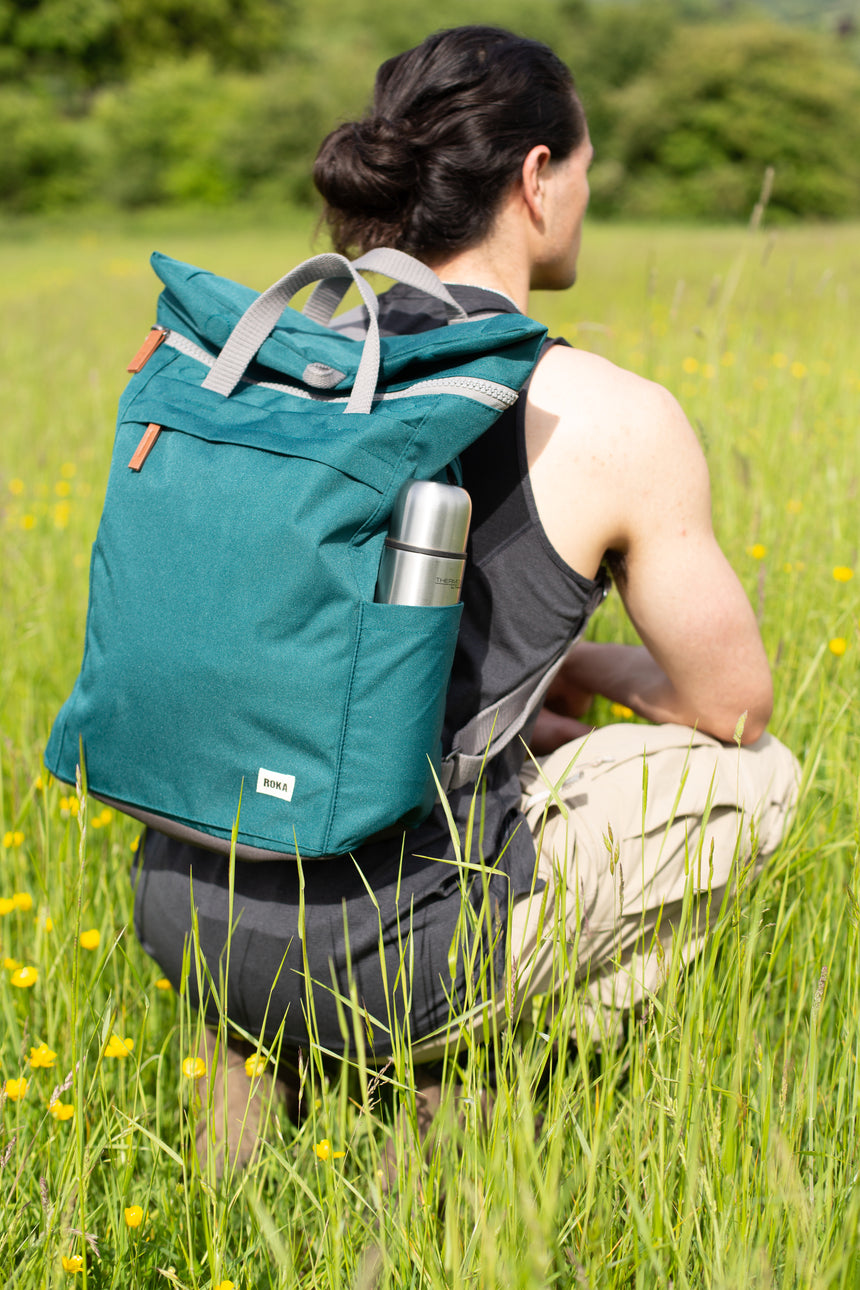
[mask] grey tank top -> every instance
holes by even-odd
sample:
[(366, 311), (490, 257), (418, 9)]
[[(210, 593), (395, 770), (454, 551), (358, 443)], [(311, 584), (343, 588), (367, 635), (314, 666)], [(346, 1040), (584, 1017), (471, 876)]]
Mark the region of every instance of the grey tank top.
[[(529, 480), (525, 438), (525, 396), (461, 457), (463, 484), (472, 498), (473, 514), (462, 594), (464, 609), (448, 694), (442, 745), (446, 754), (457, 731), (477, 712), (496, 703), (528, 677), (542, 673), (554, 657), (581, 632), (606, 592), (607, 580), (603, 570), (594, 581), (571, 569), (552, 546), (540, 523)], [(504, 849), (503, 865), (516, 892), (530, 887), (535, 857), (533, 839), (521, 822), (518, 772), (524, 757), (523, 741), (518, 736), (486, 769), (488, 792), (484, 800), (483, 861), (496, 862)], [(384, 335), (427, 330), (445, 324), (444, 309), (418, 291), (399, 284), (381, 297), (380, 326)], [(505, 295), (482, 288), (448, 284), (451, 292), (470, 316), (518, 311)], [(469, 786), (449, 793), (449, 804), (459, 826), (466, 825), (474, 789)], [(445, 816), (440, 807), (420, 830), (433, 829), (448, 858), (453, 852)], [(522, 733), (526, 744), (534, 721)]]
[[(449, 957), (465, 897), (477, 911), (487, 889), (498, 929), (503, 930), (510, 899), (533, 886), (535, 845), (519, 808), (523, 743), (517, 737), (487, 768), (472, 836), (471, 863), (482, 860), (482, 872), (464, 882), (453, 861), (455, 850), (442, 805), (401, 839), (368, 843), (349, 856), (304, 864), (301, 878), (294, 862), (236, 862), (231, 974), (226, 993), (228, 1016), (251, 1032), (273, 1038), (281, 1023), (287, 1047), (305, 1047), (308, 977), (313, 986), (316, 1032), (322, 1045), (338, 1051), (344, 1044), (336, 997), (350, 996), (347, 961), (377, 1059), (390, 1052), (387, 1017), (402, 1021), (406, 1004), (398, 973), (404, 946), (411, 937), (412, 980), (408, 1019), (414, 1040), (430, 1033), (448, 1019), (451, 1000), (465, 997), (465, 949), (453, 970)], [(463, 482), (473, 500), (473, 516), (463, 588), (464, 611), (448, 694), (443, 742), (447, 752), (453, 735), (476, 713), (544, 666), (578, 635), (605, 593), (605, 578), (587, 579), (570, 568), (552, 547), (540, 524), (528, 478), (524, 426), (524, 397), (462, 456)], [(184, 939), (189, 935), (192, 882), (202, 950), (216, 981), (227, 938), (229, 862), (227, 858), (148, 830), (144, 844), (135, 905), (135, 925), (143, 945), (178, 986)], [(380, 326), (384, 335), (429, 330), (446, 323), (444, 314), (432, 299), (399, 284), (380, 297)], [(516, 311), (512, 301), (493, 291), (454, 284), (452, 292), (470, 315)], [(468, 786), (449, 793), (449, 804), (460, 838), (466, 833), (475, 788)], [(505, 936), (499, 935), (488, 965), (500, 982)], [(299, 927), (300, 884), (305, 911), (304, 946)]]

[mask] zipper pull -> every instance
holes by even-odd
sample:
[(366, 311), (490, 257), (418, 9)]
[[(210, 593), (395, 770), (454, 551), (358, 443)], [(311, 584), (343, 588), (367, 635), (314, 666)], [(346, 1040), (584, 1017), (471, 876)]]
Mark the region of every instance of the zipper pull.
[(139, 471), (146, 460), (162, 430), (161, 424), (150, 423), (143, 435), (133, 455), (128, 464), (130, 470)]
[(154, 352), (167, 336), (169, 330), (159, 325), (154, 325), (151, 329), (143, 343), (127, 368), (128, 373), (138, 373), (144, 366)]

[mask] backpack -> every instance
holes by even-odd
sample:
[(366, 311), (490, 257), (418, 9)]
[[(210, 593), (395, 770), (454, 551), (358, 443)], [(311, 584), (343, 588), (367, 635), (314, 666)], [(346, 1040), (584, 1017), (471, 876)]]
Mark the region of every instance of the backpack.
[[(91, 559), (90, 592), (82, 670), (52, 729), (44, 760), (57, 779), (73, 784), (81, 761), (87, 791), (122, 811), (175, 836), (218, 850), (249, 859), (332, 856), (420, 822), (432, 808), (438, 788), (474, 782), (482, 764), (519, 731), (539, 697), (534, 682), (468, 724), (443, 766), (440, 733), (462, 606), (410, 606), (374, 602), (378, 568), (394, 501), (404, 480), (445, 478), (446, 468), (514, 402), (540, 355), (546, 329), (518, 313), (469, 318), (427, 266), (397, 251), (377, 250), (354, 262), (330, 253), (307, 260), (263, 293), (156, 253), (151, 262), (163, 285), (155, 326), (131, 366), (132, 378), (123, 393), (104, 507)], [(451, 326), (379, 339), (376, 296), (363, 275), (376, 271), (420, 288), (444, 304)], [(352, 282), (368, 313), (363, 341), (328, 325)], [(317, 281), (302, 313), (288, 307), (294, 293)]]

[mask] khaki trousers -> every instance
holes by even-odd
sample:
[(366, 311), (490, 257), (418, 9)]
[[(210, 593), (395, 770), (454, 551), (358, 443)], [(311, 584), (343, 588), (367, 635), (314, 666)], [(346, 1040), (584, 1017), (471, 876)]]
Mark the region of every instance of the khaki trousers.
[[(794, 755), (769, 733), (745, 749), (725, 744), (684, 726), (621, 724), (601, 728), (522, 768), (522, 806), (538, 852), (536, 875), (546, 886), (514, 901), (507, 931), (518, 1012), (534, 996), (557, 993), (572, 975), (580, 988), (584, 1014), (596, 1040), (617, 1029), (618, 1021), (660, 987), (686, 896), (689, 912), (681, 954), (687, 963), (699, 952), (740, 872), (757, 873), (780, 843), (796, 799), (800, 770)], [(484, 1026), (488, 1009), (504, 1010), (503, 997), (451, 1025), (444, 1036), (432, 1037), (414, 1048), (418, 1060), (432, 1060), (457, 1043), (464, 1031)]]

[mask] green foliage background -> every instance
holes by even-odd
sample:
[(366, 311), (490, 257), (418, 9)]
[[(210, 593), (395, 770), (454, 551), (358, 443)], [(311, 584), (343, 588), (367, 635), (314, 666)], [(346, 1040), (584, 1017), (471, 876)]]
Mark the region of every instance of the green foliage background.
[(431, 11), (417, 0), (318, 0), (313, 6), (282, 0), (0, 0), (0, 209), (15, 213), (39, 212), (83, 204), (125, 208), (167, 204), (310, 203), (309, 164), (323, 135), (338, 122), (364, 110), (377, 64), (437, 28), (467, 22), (491, 22), (548, 41), (573, 68), (597, 148), (592, 209), (601, 216), (728, 220), (748, 217), (768, 166), (776, 168), (770, 217), (842, 218), (860, 211), (860, 92), (856, 0), (810, 8), (794, 0), (771, 0), (760, 10), (726, 0), (498, 0), (438, 0)]

